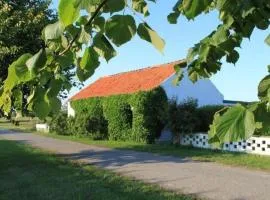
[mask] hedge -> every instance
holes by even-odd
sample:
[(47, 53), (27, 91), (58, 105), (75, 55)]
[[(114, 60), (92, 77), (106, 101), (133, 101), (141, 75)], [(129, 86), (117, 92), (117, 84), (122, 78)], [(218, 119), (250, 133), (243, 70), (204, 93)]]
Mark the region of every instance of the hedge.
[(207, 105), (205, 106), (204, 106), (197, 108), (198, 123), (197, 123), (195, 128), (195, 132), (208, 132), (209, 128), (213, 121), (215, 113), (220, 110), (224, 108), (226, 106), (222, 105)]
[[(99, 119), (103, 119), (108, 123), (104, 123), (104, 130), (99, 130), (105, 137), (105, 135), (111, 140), (126, 140), (149, 143), (154, 143), (155, 139), (159, 137), (161, 132), (165, 125), (167, 117), (167, 113), (168, 103), (165, 91), (160, 87), (159, 87), (150, 91), (142, 91), (137, 93), (129, 94), (117, 95), (106, 97), (97, 97), (72, 101), (71, 105), (76, 114), (76, 118), (80, 118), (79, 116), (89, 115), (87, 117), (88, 121), (94, 118)], [(74, 123), (80, 123), (79, 121)], [(80, 128), (75, 126), (73, 127)]]

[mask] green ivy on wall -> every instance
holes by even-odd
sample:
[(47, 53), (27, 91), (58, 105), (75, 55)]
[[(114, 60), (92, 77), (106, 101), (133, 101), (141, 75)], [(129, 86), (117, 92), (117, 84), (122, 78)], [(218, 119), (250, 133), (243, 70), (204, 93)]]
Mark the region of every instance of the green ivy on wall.
[(139, 142), (154, 143), (155, 139), (160, 136), (161, 130), (165, 127), (167, 116), (168, 102), (167, 97), (165, 92), (160, 86), (150, 91), (143, 91), (131, 94), (114, 95), (107, 97), (97, 97), (72, 101), (70, 106), (75, 110), (76, 116), (87, 114), (89, 118), (106, 119), (107, 121), (107, 126), (108, 136), (109, 140), (129, 140)]

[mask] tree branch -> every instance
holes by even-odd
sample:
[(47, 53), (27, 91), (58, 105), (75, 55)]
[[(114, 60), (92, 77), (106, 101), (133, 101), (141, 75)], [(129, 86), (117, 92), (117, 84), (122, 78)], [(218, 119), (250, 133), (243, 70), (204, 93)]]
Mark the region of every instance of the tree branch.
[[(95, 18), (99, 13), (102, 8), (109, 0), (103, 0), (102, 4), (101, 2), (100, 4), (95, 11), (89, 20), (85, 25), (86, 26), (91, 25), (91, 24)], [(74, 37), (69, 44), (66, 49), (59, 53), (59, 57), (60, 56), (64, 55), (67, 51), (69, 51), (73, 44), (78, 38), (80, 34), (80, 32), (78, 32)]]

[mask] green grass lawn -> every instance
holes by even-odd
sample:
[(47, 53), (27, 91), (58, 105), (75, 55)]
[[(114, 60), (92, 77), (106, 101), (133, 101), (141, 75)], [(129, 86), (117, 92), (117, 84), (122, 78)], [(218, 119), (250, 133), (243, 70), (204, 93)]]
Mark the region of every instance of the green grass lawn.
[[(130, 142), (108, 141), (94, 141), (88, 138), (84, 137), (65, 136), (53, 134), (35, 133), (50, 137), (65, 140), (69, 140), (83, 143), (87, 144), (107, 147), (117, 149), (126, 149), (138, 151), (148, 152), (161, 154), (166, 155), (171, 155), (184, 158), (186, 157), (201, 161), (206, 161), (215, 162), (227, 165), (234, 166), (238, 166), (252, 169), (256, 169), (270, 171), (270, 156), (265, 156), (255, 155), (240, 153), (224, 152), (211, 150), (188, 147), (179, 146), (175, 146), (168, 144), (146, 144)], [(18, 127), (14, 127), (9, 123), (0, 123), (0, 128), (11, 128), (20, 129), (26, 131), (25, 127), (22, 125)]]
[(41, 200), (45, 199), (62, 200), (91, 200), (140, 200), (144, 199), (151, 200), (191, 200), (196, 198), (194, 197), (186, 196), (163, 190), (157, 186), (147, 184), (122, 177), (111, 172), (94, 167), (66, 161), (56, 156), (13, 141), (0, 140), (0, 200)]

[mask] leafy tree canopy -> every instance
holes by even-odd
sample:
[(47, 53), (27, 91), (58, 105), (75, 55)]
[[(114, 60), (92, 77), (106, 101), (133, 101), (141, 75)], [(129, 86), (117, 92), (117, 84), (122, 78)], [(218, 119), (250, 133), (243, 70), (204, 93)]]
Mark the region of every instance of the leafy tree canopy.
[[(70, 82), (65, 74), (68, 66), (72, 65), (80, 81), (88, 79), (99, 65), (102, 58), (108, 61), (117, 54), (115, 47), (119, 47), (129, 41), (137, 34), (142, 39), (149, 42), (161, 52), (164, 47), (164, 40), (143, 20), (137, 20), (143, 17), (146, 19), (149, 14), (148, 4), (157, 2), (154, 0), (59, 0), (59, 21), (45, 27), (43, 31), (42, 37), (46, 45), (34, 54), (25, 54), (9, 66), (9, 73), (1, 92), (0, 104), (7, 112), (10, 108), (10, 102), (15, 89), (18, 85), (27, 83), (33, 89), (28, 102), (28, 108), (33, 110), (39, 117), (44, 118), (50, 111), (59, 108), (60, 101), (57, 96), (62, 89), (70, 89)], [(219, 71), (221, 67), (221, 59), (225, 58), (227, 62), (236, 63), (240, 56), (237, 51), (244, 39), (251, 36), (255, 28), (264, 30), (269, 28), (270, 10), (270, 0), (178, 0), (168, 17), (169, 23), (177, 23), (178, 16), (184, 16), (191, 21), (201, 14), (215, 11), (219, 13), (220, 23), (215, 30), (189, 50), (186, 60), (186, 66), (176, 66), (179, 81), (182, 77), (181, 68), (187, 66), (189, 77), (193, 82), (201, 78), (208, 78)], [(258, 129), (262, 130), (269, 128), (270, 92), (270, 75), (268, 75), (259, 83), (258, 94), (260, 101), (250, 105), (238, 105), (217, 113), (210, 132), (212, 137), (210, 141), (222, 143), (228, 139), (235, 140), (247, 138)], [(270, 46), (270, 35), (264, 41)]]
[(41, 31), (46, 25), (55, 21), (56, 17), (53, 11), (47, 7), (49, 7), (50, 1), (46, 0), (32, 0), (10, 1), (6, 1), (0, 0), (0, 64), (0, 80), (1, 82), (6, 79), (8, 66), (14, 61), (21, 55), (26, 52), (30, 53), (34, 53), (38, 51), (42, 46), (43, 42), (41, 38)]
[[(41, 38), (41, 32), (44, 27), (45, 26), (56, 21), (56, 16), (53, 10), (49, 9), (50, 1), (46, 0), (30, 0), (12, 1), (8, 1), (0, 0), (0, 69), (0, 86), (3, 86), (3, 81), (7, 78), (9, 65), (14, 61), (21, 55), (26, 52), (30, 53), (34, 53), (44, 46), (44, 42)], [(12, 107), (14, 107), (22, 109), (26, 103), (26, 98), (30, 92), (30, 88), (25, 84), (15, 88), (14, 90), (15, 94), (13, 98), (11, 98), (12, 102)]]

